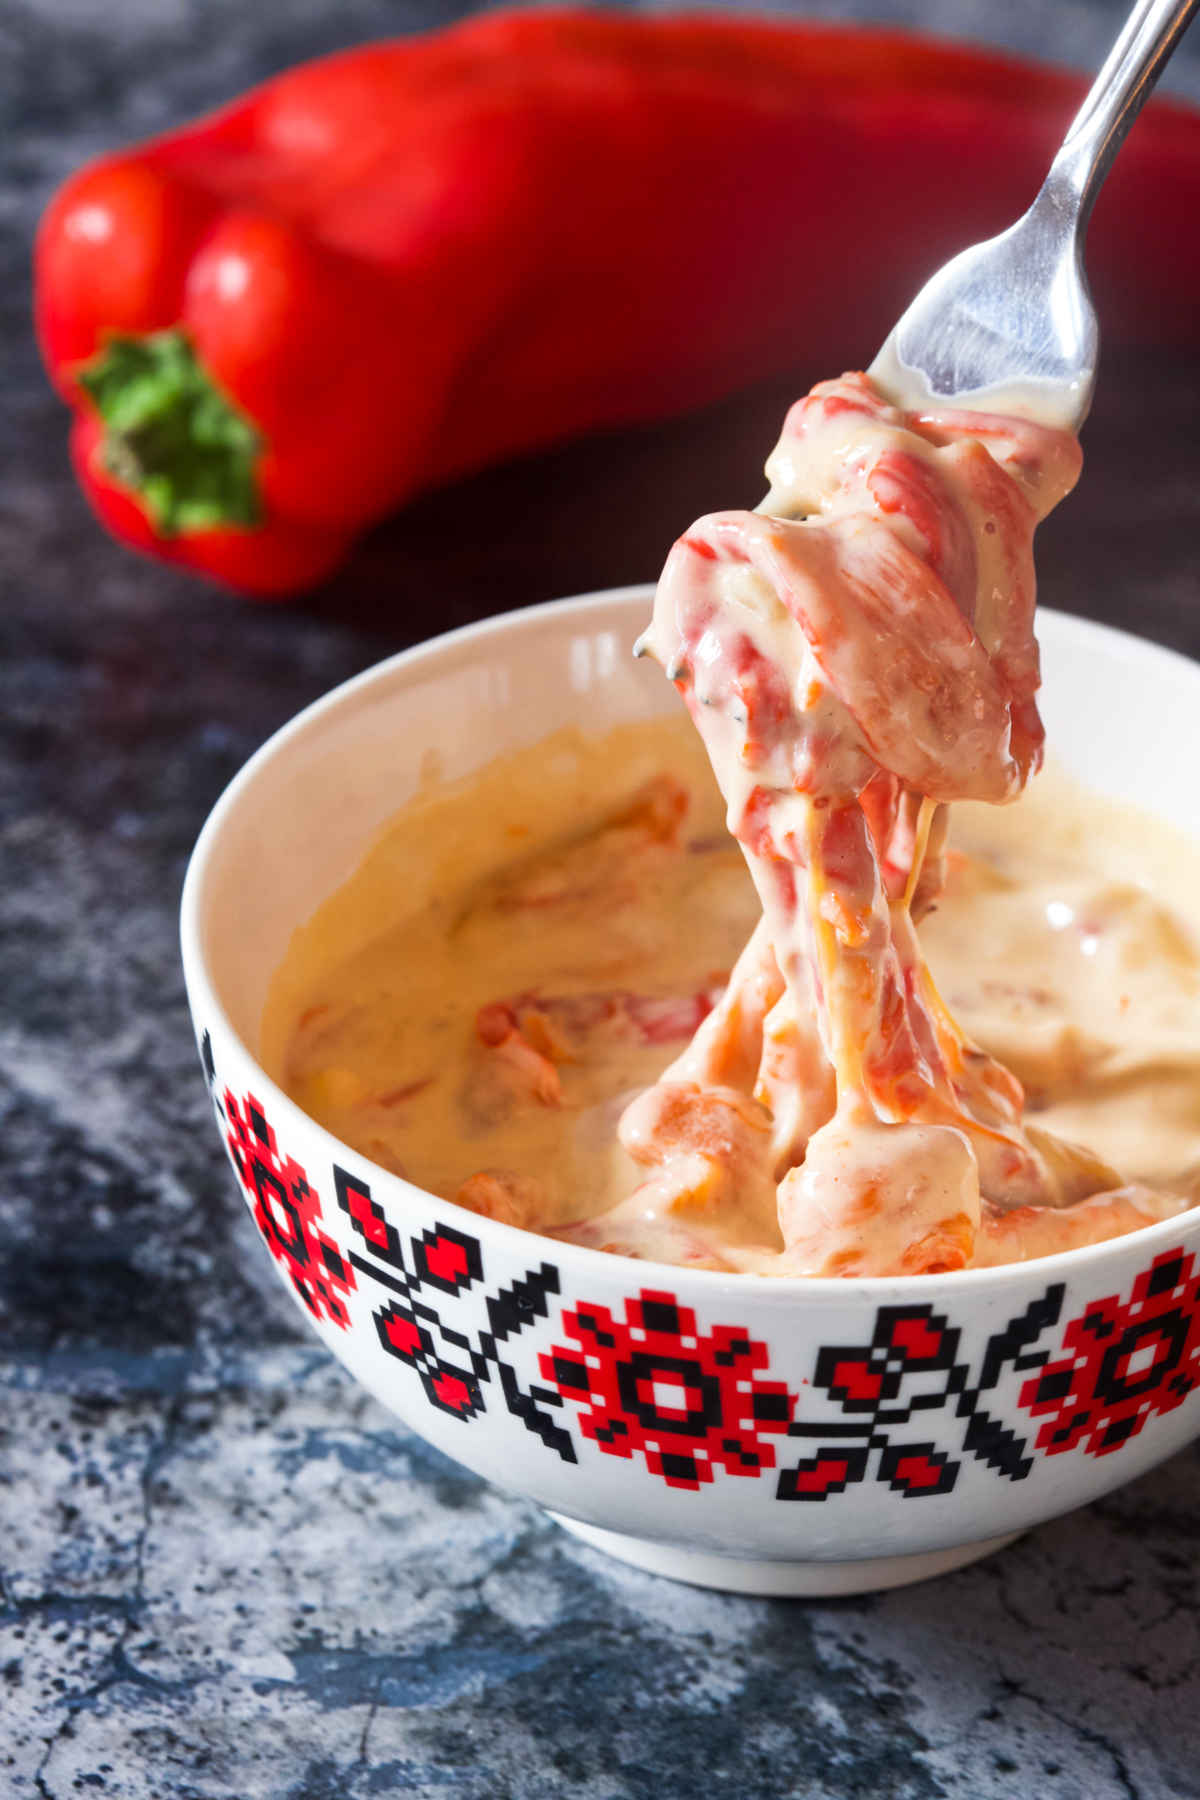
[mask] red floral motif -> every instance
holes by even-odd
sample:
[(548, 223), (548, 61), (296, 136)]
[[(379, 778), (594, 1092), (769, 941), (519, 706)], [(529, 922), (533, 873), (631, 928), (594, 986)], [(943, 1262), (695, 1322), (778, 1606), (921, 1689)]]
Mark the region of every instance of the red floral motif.
[(293, 1286), (314, 1318), (326, 1317), (343, 1329), (349, 1328), (350, 1317), (341, 1297), (358, 1286), (352, 1266), (320, 1228), (321, 1210), (319, 1197), (296, 1160), (282, 1155), (261, 1103), (251, 1094), (240, 1103), (227, 1087), (223, 1097), (227, 1124), (226, 1141), (239, 1179), (252, 1206), (254, 1219), (273, 1256), (283, 1265)]
[(1036, 1440), (1038, 1447), (1052, 1456), (1082, 1445), (1088, 1455), (1112, 1454), (1140, 1432), (1149, 1417), (1174, 1410), (1200, 1383), (1200, 1276), (1194, 1256), (1178, 1248), (1162, 1254), (1136, 1278), (1128, 1302), (1115, 1295), (1093, 1302), (1064, 1329), (1063, 1349), (1070, 1354), (1049, 1363), (1021, 1387), (1020, 1402), (1032, 1415), (1045, 1417)]
[(756, 1477), (776, 1464), (770, 1435), (787, 1433), (797, 1399), (782, 1382), (761, 1379), (769, 1360), (767, 1347), (736, 1326), (717, 1326), (708, 1335), (698, 1330), (694, 1310), (680, 1305), (670, 1292), (642, 1290), (638, 1299), (625, 1302), (626, 1319), (615, 1319), (606, 1307), (584, 1303), (563, 1312), (563, 1329), (574, 1342), (539, 1355), (540, 1370), (562, 1395), (581, 1407), (581, 1430), (607, 1454), (629, 1459), (641, 1453), (650, 1469), (670, 1486), (695, 1490), (712, 1482), (717, 1465), (733, 1476)]

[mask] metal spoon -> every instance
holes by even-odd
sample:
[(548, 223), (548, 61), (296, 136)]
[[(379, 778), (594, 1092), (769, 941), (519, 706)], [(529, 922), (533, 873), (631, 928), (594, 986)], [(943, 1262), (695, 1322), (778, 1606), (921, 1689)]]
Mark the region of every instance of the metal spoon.
[(1125, 136), (1195, 12), (1200, 0), (1138, 0), (1065, 138), (1033, 205), (1008, 231), (959, 253), (929, 280), (894, 327), (869, 372), (892, 399), (909, 411), (938, 403), (1031, 414), (1051, 424), (1077, 430), (1090, 410), (1098, 353), (1098, 330), (1083, 267), (1084, 238), (1093, 202)]

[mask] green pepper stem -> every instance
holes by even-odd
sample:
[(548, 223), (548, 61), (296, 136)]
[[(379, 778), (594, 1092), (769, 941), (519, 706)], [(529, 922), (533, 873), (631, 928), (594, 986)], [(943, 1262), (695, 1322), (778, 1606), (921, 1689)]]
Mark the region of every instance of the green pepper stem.
[(182, 328), (172, 328), (144, 336), (110, 335), (97, 355), (77, 370), (78, 381), (94, 402), (105, 428), (101, 454), (105, 467), (118, 483), (137, 494), (161, 537), (228, 527), (254, 527), (263, 516), (255, 468), (264, 443), (256, 428), (215, 385)]

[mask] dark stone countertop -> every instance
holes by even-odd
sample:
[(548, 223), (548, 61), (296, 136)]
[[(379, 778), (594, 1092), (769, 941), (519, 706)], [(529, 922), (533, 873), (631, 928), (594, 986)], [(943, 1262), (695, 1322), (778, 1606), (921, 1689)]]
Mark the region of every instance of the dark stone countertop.
[[(0, 845), (0, 1695), (0, 1794), (56, 1800), (95, 1792), (135, 1800), (351, 1800), (405, 1793), (431, 1800), (638, 1800), (677, 1795), (1106, 1800), (1200, 1796), (1200, 1457), (1195, 1449), (1085, 1512), (1039, 1530), (991, 1562), (910, 1591), (834, 1603), (764, 1602), (681, 1588), (611, 1563), (426, 1448), (368, 1400), (310, 1339), (255, 1238), (214, 1134), (187, 1021), (176, 944), (177, 897), (189, 848), (210, 805), (248, 753), (302, 704), (393, 648), (502, 607), (651, 575), (679, 525), (712, 505), (749, 497), (792, 383), (776, 383), (696, 419), (540, 455), (420, 502), (368, 541), (348, 573), (302, 608), (258, 609), (126, 556), (96, 529), (69, 477), (63, 416), (42, 381), (28, 327), (28, 240), (53, 184), (88, 154), (203, 108), (289, 60), (435, 17), (434, 0), (280, 0), (254, 9), (228, 0), (0, 0), (0, 453)], [(1089, 429), (1084, 487), (1043, 534), (1043, 596), (1200, 655), (1200, 367), (1111, 358)], [(1124, 6), (912, 2), (811, 10), (918, 22), (1095, 64)], [(1171, 82), (1200, 98), (1200, 42), (1185, 45)]]

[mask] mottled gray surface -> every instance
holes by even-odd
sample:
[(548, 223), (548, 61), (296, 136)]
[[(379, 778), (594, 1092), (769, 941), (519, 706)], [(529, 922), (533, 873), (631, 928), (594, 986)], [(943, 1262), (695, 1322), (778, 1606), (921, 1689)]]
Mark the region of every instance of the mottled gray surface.
[[(210, 104), (299, 55), (434, 18), (433, 5), (222, 0), (0, 0), (0, 734), (0, 1431), (0, 1796), (115, 1794), (133, 1800), (349, 1800), (396, 1793), (460, 1800), (636, 1800), (697, 1794), (1163, 1800), (1200, 1795), (1197, 1574), (1200, 1461), (1194, 1451), (1086, 1513), (1044, 1529), (993, 1561), (923, 1589), (836, 1604), (764, 1603), (685, 1590), (614, 1566), (422, 1446), (361, 1396), (312, 1343), (267, 1264), (220, 1156), (186, 1020), (174, 932), (186, 855), (208, 807), (244, 757), (297, 707), (390, 648), (499, 605), (646, 575), (685, 518), (747, 487), (787, 389), (781, 382), (694, 423), (607, 439), (520, 465), (418, 505), (373, 538), (348, 575), (302, 610), (258, 610), (131, 559), (103, 539), (76, 495), (66, 466), (63, 419), (40, 377), (28, 331), (27, 242), (47, 192), (84, 155)], [(1200, 653), (1198, 368), (1117, 362), (1109, 366), (1089, 435), (1088, 481), (1045, 536), (1046, 595)], [(1089, 63), (1101, 54), (1121, 5), (920, 3), (814, 7), (824, 14), (901, 17)], [(1200, 97), (1200, 41), (1187, 46), (1174, 82)], [(628, 529), (596, 531), (596, 496)]]

